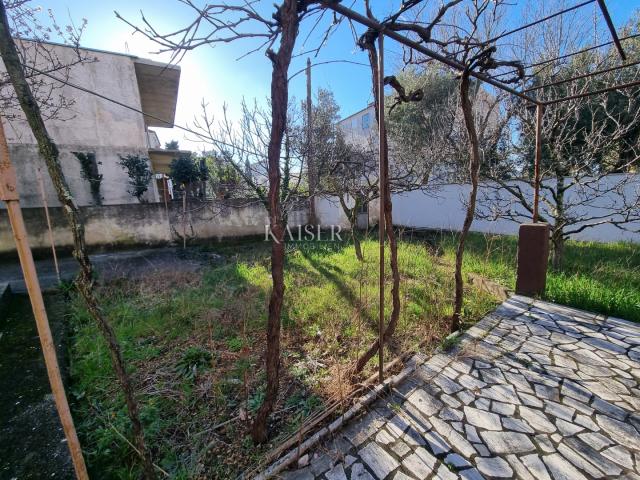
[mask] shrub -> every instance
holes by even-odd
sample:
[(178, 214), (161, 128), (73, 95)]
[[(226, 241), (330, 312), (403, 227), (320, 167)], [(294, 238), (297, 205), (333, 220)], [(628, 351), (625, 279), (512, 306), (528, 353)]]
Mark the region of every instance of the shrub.
[(128, 192), (137, 198), (139, 202), (142, 202), (142, 197), (147, 191), (153, 175), (149, 167), (149, 158), (137, 155), (120, 156), (121, 159), (119, 163), (127, 172), (129, 179), (129, 185), (131, 188)]

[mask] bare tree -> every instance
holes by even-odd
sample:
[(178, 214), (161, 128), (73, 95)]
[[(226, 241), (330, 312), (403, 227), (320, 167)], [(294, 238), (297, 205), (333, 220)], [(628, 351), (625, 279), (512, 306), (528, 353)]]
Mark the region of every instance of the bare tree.
[(338, 130), (333, 156), (319, 170), (319, 183), (317, 187), (317, 194), (329, 198), (337, 198), (340, 206), (349, 223), (356, 256), (360, 262), (364, 260), (360, 241), (357, 231), (357, 223), (358, 213), (373, 201), (379, 198), (379, 181), (377, 167), (377, 155), (370, 141), (359, 145), (345, 142), (342, 133)]
[[(71, 110), (74, 100), (63, 92), (63, 82), (53, 81), (44, 74), (54, 74), (63, 81), (67, 81), (74, 66), (96, 60), (88, 52), (79, 48), (80, 40), (87, 24), (86, 18), (77, 26), (72, 24), (66, 26), (60, 25), (51, 10), (47, 11), (48, 25), (44, 25), (39, 18), (42, 14), (40, 7), (33, 6), (31, 0), (13, 0), (5, 2), (8, 25), (15, 40), (16, 51), (33, 95), (40, 107), (41, 114), (45, 120), (54, 118), (62, 120), (72, 115)], [(20, 115), (20, 105), (11, 86), (11, 79), (7, 71), (2, 71), (0, 75), (0, 108), (5, 119), (10, 120)], [(56, 48), (50, 43), (55, 41), (68, 47), (63, 50)]]
[[(12, 101), (20, 107), (38, 144), (40, 153), (44, 159), (58, 197), (70, 226), (74, 242), (74, 256), (79, 263), (80, 269), (76, 284), (89, 312), (97, 324), (106, 342), (116, 374), (124, 394), (128, 412), (132, 424), (136, 446), (142, 458), (145, 478), (150, 479), (156, 478), (150, 454), (145, 444), (143, 431), (132, 383), (123, 360), (120, 346), (112, 327), (99, 307), (94, 290), (93, 267), (85, 247), (84, 226), (62, 170), (57, 147), (51, 138), (46, 128), (38, 99), (33, 92), (27, 76), (27, 69), (13, 39), (14, 33), (10, 26), (9, 15), (17, 15), (19, 19), (13, 21), (24, 29), (27, 22), (31, 20), (26, 2), (7, 4), (0, 2), (0, 52), (7, 72), (8, 80), (13, 88), (14, 97)], [(44, 103), (45, 108), (50, 107), (51, 95), (47, 94)], [(51, 54), (48, 58), (54, 59), (53, 68), (63, 68)], [(58, 105), (63, 106), (68, 104), (63, 100)], [(39, 87), (41, 83), (36, 79), (34, 84)], [(9, 12), (7, 7), (17, 8)], [(43, 51), (39, 45), (36, 51)], [(79, 37), (75, 37), (75, 41), (79, 42)]]
[[(267, 420), (277, 401), (279, 384), (281, 315), (284, 291), (284, 277), (286, 213), (283, 209), (281, 200), (283, 172), (287, 172), (289, 142), (286, 136), (289, 100), (288, 71), (291, 61), (300, 23), (304, 16), (320, 10), (309, 0), (284, 0), (276, 6), (271, 17), (262, 16), (256, 8), (257, 0), (212, 4), (200, 7), (190, 0), (182, 0), (183, 4), (189, 7), (194, 13), (194, 20), (186, 26), (167, 34), (161, 34), (142, 16), (144, 27), (140, 28), (127, 21), (135, 30), (159, 44), (162, 51), (172, 51), (174, 59), (179, 59), (186, 52), (201, 46), (250, 39), (260, 42), (247, 53), (264, 50), (272, 65), (270, 104), (270, 121), (266, 143), (268, 190), (260, 194), (269, 214), (270, 230), (273, 237), (271, 257), (272, 290), (270, 297), (266, 334), (267, 338), (266, 359), (267, 385), (264, 401), (257, 413), (252, 428), (252, 436), (255, 442), (263, 442), (268, 438)], [(284, 148), (284, 167), (280, 164)], [(250, 180), (246, 174), (245, 179)]]
[[(520, 40), (520, 48), (529, 50), (532, 63), (539, 64), (528, 77), (526, 86), (543, 101), (572, 96), (568, 101), (545, 106), (541, 130), (543, 145), (541, 163), (540, 220), (549, 223), (551, 230), (552, 264), (555, 269), (561, 269), (566, 239), (596, 226), (610, 225), (620, 229), (640, 231), (640, 192), (637, 187), (637, 172), (640, 156), (640, 88), (629, 88), (590, 97), (580, 97), (586, 93), (608, 86), (637, 80), (640, 75), (637, 65), (585, 78), (570, 79), (615, 67), (619, 62), (616, 50), (594, 51), (563, 59), (553, 60), (563, 53), (577, 51), (592, 40), (584, 34), (587, 18), (558, 18), (546, 27), (533, 30)], [(500, 218), (520, 222), (529, 220), (533, 211), (532, 190), (534, 186), (533, 169), (533, 143), (535, 128), (535, 114), (517, 103), (513, 108), (518, 130), (511, 152), (512, 161), (486, 171), (487, 182), (479, 213), (483, 218), (492, 219)], [(637, 41), (625, 43), (628, 48), (637, 48)]]
[[(492, 35), (501, 25), (503, 10), (507, 2), (500, 0), (474, 0), (463, 5), (458, 0), (453, 0), (429, 11), (424, 9), (418, 16), (431, 15), (434, 20), (425, 22), (417, 18), (415, 22), (407, 23), (396, 22), (391, 28), (397, 31), (410, 32), (420, 43), (436, 49), (446, 57), (464, 67), (460, 79), (460, 105), (469, 149), (468, 162), (468, 179), (471, 183), (471, 189), (467, 203), (465, 218), (458, 240), (455, 265), (455, 288), (454, 309), (451, 325), (451, 331), (459, 330), (464, 291), (462, 268), (466, 239), (474, 218), (475, 214), (480, 169), (482, 164), (480, 139), (478, 135), (478, 116), (474, 111), (473, 100), (479, 97), (473, 94), (473, 83), (470, 78), (472, 72), (477, 71), (482, 73), (491, 72), (503, 73), (509, 67), (513, 73), (501, 79), (505, 83), (518, 81), (522, 78), (523, 70), (520, 62), (512, 60), (501, 60), (497, 58), (497, 47), (493, 44)], [(429, 57), (407, 49), (404, 57), (407, 63), (422, 65), (434, 61)], [(416, 4), (421, 2), (408, 2)]]

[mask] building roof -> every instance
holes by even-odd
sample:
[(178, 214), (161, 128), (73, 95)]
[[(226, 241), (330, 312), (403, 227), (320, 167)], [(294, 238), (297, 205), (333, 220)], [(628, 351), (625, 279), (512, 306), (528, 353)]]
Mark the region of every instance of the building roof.
[(373, 103), (369, 103), (367, 106), (343, 118), (338, 122), (340, 123), (344, 122), (348, 120), (365, 112), (375, 105)]
[(153, 173), (159, 173), (170, 174), (170, 165), (173, 160), (185, 155), (190, 155), (191, 152), (187, 150), (175, 150), (156, 148), (149, 148), (148, 152), (152, 167)]
[[(180, 66), (155, 61), (139, 57), (131, 54), (84, 47), (79, 47), (80, 50), (108, 55), (129, 57), (133, 61), (135, 69), (141, 100), (141, 109), (150, 115), (145, 115), (146, 126), (170, 128), (174, 126), (181, 69)], [(73, 46), (61, 43), (17, 37), (19, 41), (34, 42), (51, 45), (63, 48), (74, 48)]]
[(180, 67), (135, 57), (134, 63), (141, 100), (142, 110), (150, 115), (145, 115), (145, 122), (148, 126), (170, 128), (174, 125), (180, 78)]

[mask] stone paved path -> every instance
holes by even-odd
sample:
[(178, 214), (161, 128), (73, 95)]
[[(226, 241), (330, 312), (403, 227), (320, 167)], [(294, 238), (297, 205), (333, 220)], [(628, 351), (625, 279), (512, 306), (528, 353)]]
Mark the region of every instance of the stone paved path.
[(309, 464), (299, 470), (282, 473), (285, 479), (365, 480), (374, 479), (465, 479), (518, 478), (527, 480), (640, 479), (640, 325), (625, 321), (516, 296), (508, 300), (469, 331), (460, 346), (449, 353), (438, 354), (424, 363), (390, 395), (377, 401), (364, 415), (349, 424), (310, 454)]

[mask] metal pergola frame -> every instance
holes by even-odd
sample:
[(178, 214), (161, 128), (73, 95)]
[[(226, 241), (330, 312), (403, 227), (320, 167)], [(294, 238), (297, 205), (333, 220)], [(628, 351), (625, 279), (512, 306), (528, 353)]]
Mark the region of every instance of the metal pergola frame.
[[(380, 384), (383, 380), (384, 292), (384, 251), (385, 235), (383, 178), (385, 171), (383, 149), (386, 148), (383, 140), (385, 111), (384, 102), (384, 36), (388, 37), (409, 48), (458, 71), (464, 71), (466, 67), (461, 63), (429, 48), (387, 27), (382, 23), (342, 5), (336, 0), (322, 0), (323, 6), (378, 33), (378, 78), (373, 80), (378, 83), (379, 98), (378, 103), (379, 127), (379, 161), (381, 188), (379, 211), (380, 275), (379, 287), (380, 291), (378, 351), (379, 364), (378, 373)], [(539, 220), (539, 203), (541, 178), (540, 171), (542, 144), (542, 127), (544, 110), (546, 106), (623, 89), (640, 86), (640, 80), (615, 85), (595, 90), (544, 101), (533, 97), (528, 93), (557, 85), (568, 83), (640, 64), (640, 59), (629, 63), (596, 71), (529, 89), (518, 90), (500, 81), (495, 77), (474, 71), (470, 71), (470, 76), (526, 101), (536, 108), (534, 171), (534, 191), (532, 221), (536, 224)], [(623, 62), (628, 59), (616, 31), (604, 0), (587, 0), (494, 37), (488, 43), (492, 42), (582, 7), (597, 2), (613, 41), (583, 49), (577, 52), (566, 54), (554, 59), (525, 67), (530, 68), (565, 58), (608, 45), (614, 44)], [(629, 35), (623, 39), (635, 38), (639, 35)]]

